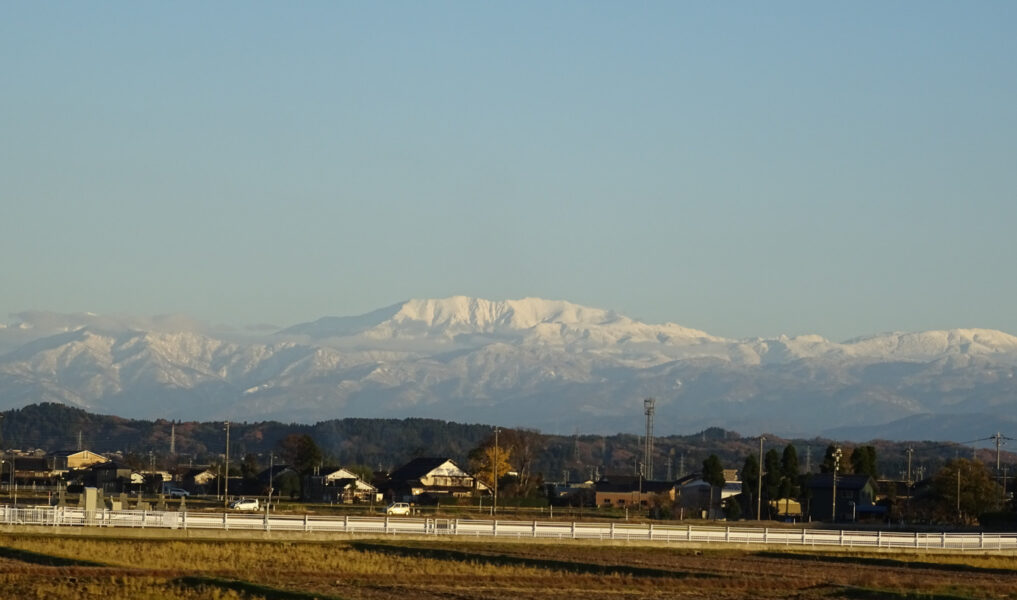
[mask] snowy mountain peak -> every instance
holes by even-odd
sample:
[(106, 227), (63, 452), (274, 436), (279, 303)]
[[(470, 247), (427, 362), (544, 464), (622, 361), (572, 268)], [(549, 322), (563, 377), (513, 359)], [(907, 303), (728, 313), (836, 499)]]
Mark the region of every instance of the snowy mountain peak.
[(393, 318), (394, 322), (420, 322), (430, 328), (464, 327), (477, 331), (490, 331), (495, 328), (529, 329), (541, 323), (590, 324), (600, 324), (619, 319), (613, 312), (590, 308), (563, 301), (528, 298), (517, 300), (496, 301), (462, 296), (454, 296), (442, 299), (416, 299), (407, 301)]
[(627, 419), (640, 419), (642, 397), (657, 397), (661, 421), (686, 427), (724, 426), (753, 432), (780, 427), (818, 431), (834, 424), (851, 425), (885, 422), (924, 412), (1012, 411), (1017, 392), (1017, 337), (999, 331), (967, 329), (884, 334), (837, 343), (812, 334), (732, 341), (674, 324), (646, 324), (611, 311), (540, 298), (497, 301), (455, 295), (449, 298), (408, 300), (358, 316), (324, 318), (288, 328), (271, 337), (215, 335), (180, 317), (134, 318), (26, 313), (21, 320), (32, 328), (0, 328), (0, 408), (41, 401), (56, 401), (126, 416), (193, 418), (221, 418), (245, 415), (311, 422), (336, 416), (425, 416), (538, 426), (555, 419), (614, 428)]
[(584, 346), (644, 343), (667, 345), (725, 341), (703, 332), (673, 324), (652, 325), (639, 322), (609, 310), (592, 308), (565, 301), (534, 298), (498, 301), (462, 296), (438, 299), (413, 299), (370, 313), (353, 317), (327, 317), (314, 322), (297, 325), (278, 332), (283, 335), (307, 336), (314, 340), (353, 338), (361, 340), (429, 340), (440, 344), (465, 336), (490, 336), (514, 338), (520, 342), (556, 345), (580, 344)]

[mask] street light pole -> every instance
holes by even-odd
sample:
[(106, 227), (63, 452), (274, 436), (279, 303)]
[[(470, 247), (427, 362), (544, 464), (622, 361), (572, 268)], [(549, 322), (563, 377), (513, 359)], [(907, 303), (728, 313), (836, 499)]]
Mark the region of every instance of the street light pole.
[(762, 480), (763, 458), (763, 445), (766, 438), (760, 435), (759, 444), (759, 455), (757, 473), (757, 521), (761, 520), (761, 490)]
[(499, 466), (499, 446), (498, 442), (499, 428), (495, 427), (494, 431), (495, 435), (495, 443), (494, 462), (492, 470), (494, 490), (493, 491), (493, 500), (492, 515), (496, 516), (497, 511), (498, 489), (498, 475), (497, 471)]
[(225, 423), (226, 438), (225, 455), (224, 491), (224, 507), (228, 507), (228, 487), (229, 465), (229, 447), (230, 423), (227, 419)]
[(269, 490), (267, 508), (267, 512), (271, 507), (271, 500), (274, 489), (274, 453), (270, 453), (269, 486)]
[(837, 475), (839, 468), (839, 463), (842, 456), (842, 450), (838, 447), (835, 451), (833, 456), (834, 460), (833, 480), (832, 489), (832, 512), (831, 517), (833, 522), (836, 522), (836, 499), (837, 495), (836, 491), (837, 481)]

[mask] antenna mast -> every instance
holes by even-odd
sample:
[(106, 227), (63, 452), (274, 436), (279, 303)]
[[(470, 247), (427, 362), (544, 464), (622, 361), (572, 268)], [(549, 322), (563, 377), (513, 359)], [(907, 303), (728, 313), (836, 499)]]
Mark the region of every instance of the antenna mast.
[(644, 473), (645, 479), (653, 480), (653, 418), (655, 410), (655, 400), (647, 397), (644, 401), (644, 410), (646, 417), (646, 432), (644, 440), (644, 450), (643, 455)]

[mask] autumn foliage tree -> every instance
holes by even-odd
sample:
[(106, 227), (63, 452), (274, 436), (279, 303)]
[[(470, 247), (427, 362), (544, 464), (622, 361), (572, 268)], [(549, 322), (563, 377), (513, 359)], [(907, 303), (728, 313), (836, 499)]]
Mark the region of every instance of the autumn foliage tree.
[[(495, 434), (491, 434), (469, 453), (470, 468), (488, 485), (493, 485), (495, 475), (499, 480), (499, 488), (501, 493), (506, 496), (530, 497), (541, 492), (538, 484), (540, 477), (533, 472), (533, 466), (540, 456), (546, 445), (546, 438), (538, 432), (525, 429), (500, 429), (495, 449)], [(509, 481), (500, 481), (512, 470), (516, 475)]]
[(974, 460), (958, 458), (948, 462), (946, 466), (939, 470), (933, 478), (933, 491), (936, 498), (932, 516), (940, 521), (970, 524), (976, 522), (980, 515), (997, 508), (1002, 495), (1002, 489), (992, 478), (988, 468), (982, 463)]

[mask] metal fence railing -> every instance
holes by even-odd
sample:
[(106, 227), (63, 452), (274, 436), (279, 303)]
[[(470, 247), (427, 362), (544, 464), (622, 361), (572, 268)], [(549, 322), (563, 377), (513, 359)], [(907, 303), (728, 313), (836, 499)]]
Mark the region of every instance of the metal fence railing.
[(648, 541), (668, 543), (753, 544), (786, 546), (909, 549), (913, 551), (935, 549), (951, 551), (1017, 551), (1017, 533), (939, 533), (870, 531), (798, 528), (729, 527), (618, 522), (576, 522), (388, 517), (306, 515), (290, 515), (259, 513), (142, 511), (101, 509), (92, 511), (71, 507), (17, 507), (0, 505), (0, 525), (182, 529), (240, 530), (399, 535), (445, 535), (479, 537)]

